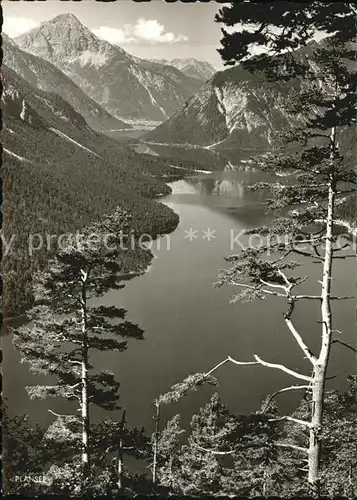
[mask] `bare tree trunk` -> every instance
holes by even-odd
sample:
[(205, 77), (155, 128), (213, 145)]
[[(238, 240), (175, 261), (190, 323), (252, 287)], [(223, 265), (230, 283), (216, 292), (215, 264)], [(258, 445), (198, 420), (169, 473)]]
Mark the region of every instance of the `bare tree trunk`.
[(123, 449), (124, 447), (123, 440), (125, 421), (125, 417), (126, 413), (124, 409), (123, 413), (120, 428), (120, 434), (118, 447), (117, 462), (117, 478), (118, 476), (117, 484), (118, 490), (121, 491), (123, 487), (124, 470), (123, 457)]
[[(320, 457), (321, 453), (321, 436), (326, 375), (330, 355), (332, 336), (332, 322), (330, 298), (332, 274), (333, 250), (333, 232), (335, 199), (336, 191), (333, 173), (331, 173), (329, 182), (328, 201), (326, 223), (326, 240), (323, 270), (321, 293), (321, 304), (322, 338), (321, 349), (313, 370), (312, 392), (311, 423), (309, 440), (308, 463), (308, 480), (311, 486), (313, 495), (318, 497), (320, 488), (319, 481)], [(335, 126), (331, 132), (331, 160), (333, 161), (335, 152), (336, 134)]]
[(170, 455), (169, 462), (169, 485), (170, 489), (172, 488), (173, 484), (173, 472), (172, 468), (173, 464), (173, 455)]
[(155, 422), (156, 422), (155, 427), (154, 441), (153, 452), (153, 469), (152, 478), (153, 484), (156, 484), (157, 480), (157, 471), (158, 449), (159, 438), (160, 424), (160, 404), (157, 402), (155, 402), (156, 409)]
[(118, 476), (117, 485), (119, 491), (121, 491), (123, 487), (123, 477), (124, 473), (123, 460), (123, 441), (121, 437), (119, 441), (118, 452), (118, 458), (117, 456), (118, 461), (118, 465), (117, 472)]
[(87, 476), (89, 465), (89, 412), (88, 389), (88, 342), (87, 319), (87, 306), (86, 289), (87, 273), (82, 271), (82, 280), (81, 303), (82, 324), (81, 361), (81, 376), (82, 392), (81, 405), (82, 427), (82, 463), (84, 476)]
[(262, 494), (263, 497), (269, 496), (267, 494), (268, 488), (267, 481), (268, 483), (267, 477), (268, 475), (266, 470), (264, 470), (263, 477)]

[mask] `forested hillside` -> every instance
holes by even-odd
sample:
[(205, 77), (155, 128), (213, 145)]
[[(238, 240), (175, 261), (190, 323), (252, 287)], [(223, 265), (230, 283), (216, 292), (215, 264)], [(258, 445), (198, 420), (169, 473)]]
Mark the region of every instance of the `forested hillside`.
[[(3, 91), (2, 102), (4, 114), (3, 142), (4, 218), (4, 235), (7, 242), (13, 237), (10, 253), (3, 258), (3, 272), (6, 287), (4, 310), (8, 317), (24, 311), (31, 301), (31, 275), (34, 270), (45, 265), (50, 255), (56, 248), (57, 237), (53, 237), (49, 252), (45, 240), (51, 236), (75, 231), (122, 205), (132, 214), (132, 229), (154, 235), (172, 230), (179, 220), (176, 214), (153, 198), (170, 192), (170, 188), (159, 178), (166, 178), (178, 172), (169, 166), (169, 162), (148, 155), (142, 156), (89, 128), (84, 119), (58, 95), (35, 89), (9, 68), (3, 67)], [(41, 249), (28, 251), (32, 237), (34, 247), (43, 241)]]

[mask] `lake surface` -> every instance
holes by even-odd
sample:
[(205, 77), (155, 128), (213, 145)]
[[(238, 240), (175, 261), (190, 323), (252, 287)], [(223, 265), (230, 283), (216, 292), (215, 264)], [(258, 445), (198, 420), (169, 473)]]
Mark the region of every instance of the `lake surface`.
[[(131, 425), (143, 426), (149, 431), (153, 430), (153, 400), (190, 374), (207, 371), (229, 355), (239, 360), (250, 361), (255, 353), (268, 361), (284, 363), (295, 370), (307, 373), (311, 365), (302, 357), (299, 348), (285, 326), (282, 316), (282, 303), (276, 298), (245, 304), (229, 304), (234, 291), (231, 287), (216, 288), (212, 286), (220, 269), (226, 265), (223, 257), (240, 251), (239, 245), (230, 241), (243, 230), (253, 228), (269, 221), (264, 211), (262, 193), (250, 192), (244, 185), (267, 178), (244, 159), (230, 161), (216, 156), (207, 168), (219, 167), (210, 174), (198, 173), (172, 184), (173, 193), (161, 200), (181, 216), (179, 226), (171, 235), (163, 237), (153, 244), (154, 259), (147, 273), (129, 282), (124, 290), (109, 292), (101, 302), (127, 308), (129, 318), (145, 331), (145, 340), (130, 342), (128, 350), (123, 353), (99, 353), (92, 356), (93, 364), (112, 371), (121, 382), (121, 405), (127, 409), (127, 418)], [(227, 364), (216, 372), (219, 383), (218, 388), (206, 387), (188, 395), (180, 402), (163, 409), (163, 418), (181, 412), (186, 423), (216, 389), (233, 411), (245, 413), (259, 409), (260, 401), (269, 393), (298, 381), (280, 371), (257, 366), (241, 367)], [(47, 408), (63, 413), (71, 409), (69, 403), (62, 400), (46, 401), (30, 401), (24, 388), (25, 384), (39, 383), (42, 379), (29, 373), (27, 366), (19, 363), (19, 357), (12, 347), (10, 335), (4, 335), (2, 341), (4, 355), (3, 369), (5, 381), (4, 391), (14, 412), (29, 413), (31, 421), (47, 424), (53, 420)], [(297, 326), (312, 349), (318, 345), (321, 327), (318, 321), (318, 301), (307, 301), (298, 305), (295, 320)], [(337, 345), (333, 349), (329, 375), (339, 374), (328, 384), (332, 387), (344, 387), (345, 376), (355, 372), (356, 358), (353, 352)], [(341, 330), (345, 341), (355, 344), (355, 306), (353, 301), (334, 302), (334, 328)], [(336, 261), (335, 268), (334, 293), (355, 294), (355, 259)], [(321, 265), (307, 262), (301, 273), (309, 277), (305, 290), (317, 292)], [(298, 398), (297, 394), (287, 393), (279, 399), (282, 410), (291, 410)], [(115, 418), (119, 413), (93, 409), (93, 418)], [(247, 244), (247, 237), (240, 237), (242, 244)]]

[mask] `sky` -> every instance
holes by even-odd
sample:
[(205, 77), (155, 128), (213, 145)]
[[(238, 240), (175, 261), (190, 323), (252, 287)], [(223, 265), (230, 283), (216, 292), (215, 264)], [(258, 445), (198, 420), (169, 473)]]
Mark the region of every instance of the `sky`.
[(220, 25), (214, 22), (214, 17), (220, 6), (215, 2), (187, 4), (179, 2), (169, 4), (162, 0), (137, 3), (131, 0), (119, 0), (115, 2), (96, 2), (92, 0), (84, 0), (80, 2), (57, 0), (38, 1), (34, 2), (24, 1), (2, 0), (4, 22), (3, 29), (10, 37), (15, 37), (62, 13), (72, 13), (85, 25), (98, 36), (120, 46), (130, 53), (141, 58), (159, 58), (167, 59), (191, 57), (209, 62), (217, 69), (223, 69), (223, 64), (216, 49), (220, 47), (220, 40), (221, 36)]

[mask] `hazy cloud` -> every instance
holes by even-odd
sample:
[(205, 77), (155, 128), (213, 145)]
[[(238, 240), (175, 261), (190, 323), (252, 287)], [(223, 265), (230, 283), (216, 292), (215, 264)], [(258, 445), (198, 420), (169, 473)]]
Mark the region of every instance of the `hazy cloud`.
[(32, 19), (27, 17), (21, 16), (4, 16), (3, 30), (8, 36), (12, 38), (17, 36), (30, 30), (36, 27), (39, 23)]
[(138, 43), (143, 42), (155, 44), (160, 43), (164, 43), (171, 44), (184, 41), (188, 41), (188, 37), (181, 34), (176, 35), (171, 32), (165, 32), (164, 25), (160, 24), (157, 20), (147, 20), (143, 18), (139, 18), (135, 24), (125, 24), (123, 29), (121, 29), (104, 26), (94, 29), (93, 32), (100, 38), (104, 39), (113, 44)]

